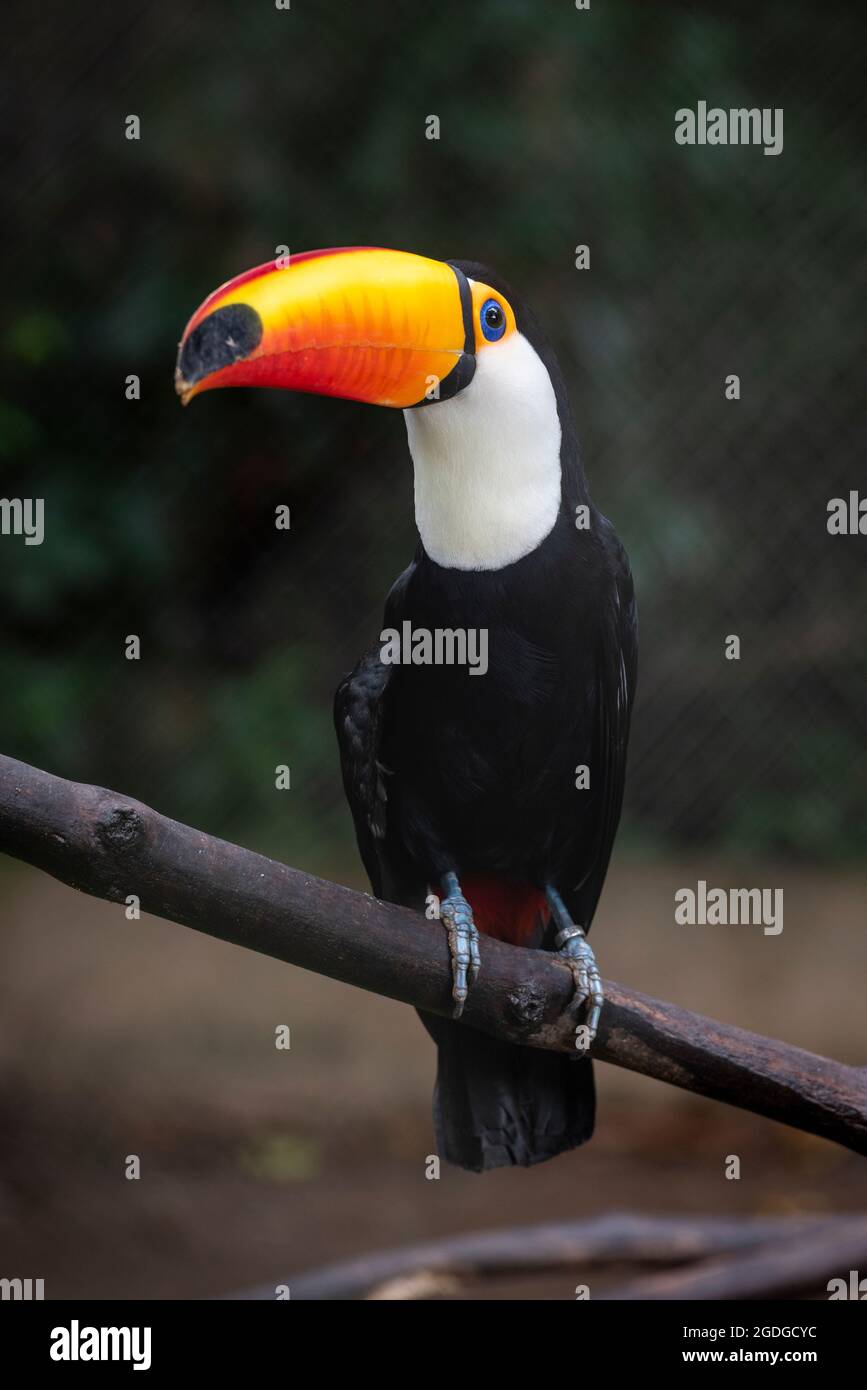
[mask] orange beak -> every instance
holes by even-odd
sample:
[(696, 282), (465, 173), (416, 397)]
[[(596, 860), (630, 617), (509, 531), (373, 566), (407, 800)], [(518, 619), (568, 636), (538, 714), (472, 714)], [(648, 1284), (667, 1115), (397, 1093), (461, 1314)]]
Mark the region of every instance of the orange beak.
[(226, 386), (265, 386), (340, 397), (401, 409), (454, 395), (472, 379), (475, 368), (471, 294), (467, 280), (455, 266), (408, 253), (361, 247), (303, 253), (247, 271), (211, 294), (188, 322), (180, 344), (175, 380), (183, 404), (203, 390)]

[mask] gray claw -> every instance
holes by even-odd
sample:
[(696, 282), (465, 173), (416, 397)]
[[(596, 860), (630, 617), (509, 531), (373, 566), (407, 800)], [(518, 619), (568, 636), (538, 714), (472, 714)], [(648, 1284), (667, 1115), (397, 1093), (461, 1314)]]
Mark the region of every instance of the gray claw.
[(472, 917), (472, 910), (467, 900), (460, 893), (452, 893), (440, 902), (440, 919), (446, 928), (452, 965), (452, 996), (454, 1003), (453, 1018), (461, 1018), (468, 993), (468, 987), (476, 981), (480, 967), (478, 933)]
[(575, 986), (574, 1007), (579, 1008), (589, 1004), (586, 1023), (588, 1035), (588, 1046), (593, 1042), (597, 1034), (604, 998), (600, 975), (594, 954), (582, 931), (576, 930), (564, 942), (557, 953), (570, 968)]

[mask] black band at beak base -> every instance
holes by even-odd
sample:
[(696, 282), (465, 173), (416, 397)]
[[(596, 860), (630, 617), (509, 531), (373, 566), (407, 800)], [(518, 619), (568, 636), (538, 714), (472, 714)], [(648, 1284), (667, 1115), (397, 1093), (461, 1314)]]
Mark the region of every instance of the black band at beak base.
[(472, 382), (476, 368), (475, 341), (473, 314), (472, 292), (467, 278), (461, 269), (452, 262), (445, 262), (453, 271), (457, 279), (459, 288), (465, 338), (463, 353), (455, 366), (447, 376), (440, 381), (436, 395), (424, 398), (409, 408), (415, 409), (452, 398)]

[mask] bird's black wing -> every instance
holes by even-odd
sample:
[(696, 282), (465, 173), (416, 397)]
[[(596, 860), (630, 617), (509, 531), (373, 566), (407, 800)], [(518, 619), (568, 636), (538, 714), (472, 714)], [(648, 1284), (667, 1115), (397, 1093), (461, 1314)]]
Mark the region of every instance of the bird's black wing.
[[(340, 684), (335, 695), (334, 714), (345, 792), (353, 818), (360, 853), (375, 896), (403, 902), (405, 895), (399, 886), (405, 878), (406, 866), (388, 834), (388, 770), (381, 761), (383, 738), (397, 668), (380, 660), (381, 643), (376, 641)], [(396, 581), (386, 600), (384, 627), (401, 628), (405, 589), (415, 567), (414, 562)]]
[(380, 661), (380, 643), (375, 643), (364, 655), (354, 669), (340, 684), (335, 695), (334, 714), (345, 792), (352, 814), (360, 853), (375, 895), (382, 896), (382, 875), (378, 844), (385, 836), (387, 794), (379, 757), (387, 694), (393, 668)]
[(608, 556), (611, 581), (601, 622), (594, 694), (594, 751), (590, 771), (594, 810), (595, 845), (590, 868), (579, 882), (563, 894), (575, 922), (588, 927), (596, 909), (606, 874), (620, 817), (624, 790), (629, 729), (637, 676), (637, 613), (632, 578), (626, 552), (607, 519), (599, 516), (599, 524), (603, 543)]

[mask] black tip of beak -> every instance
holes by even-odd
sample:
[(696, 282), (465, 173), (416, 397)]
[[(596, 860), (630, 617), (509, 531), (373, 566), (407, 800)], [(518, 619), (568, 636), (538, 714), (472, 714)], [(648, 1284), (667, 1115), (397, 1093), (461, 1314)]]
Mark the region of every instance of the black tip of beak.
[(229, 366), (250, 355), (260, 343), (263, 335), (263, 324), (257, 311), (245, 304), (233, 304), (216, 310), (201, 321), (184, 342), (179, 353), (176, 376), (188, 388), (217, 370)]

